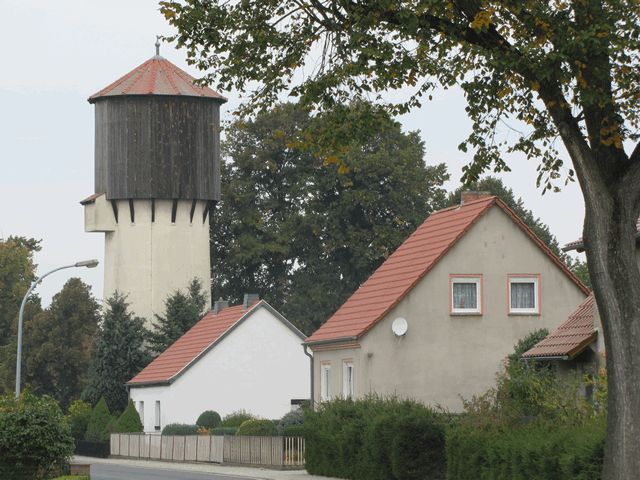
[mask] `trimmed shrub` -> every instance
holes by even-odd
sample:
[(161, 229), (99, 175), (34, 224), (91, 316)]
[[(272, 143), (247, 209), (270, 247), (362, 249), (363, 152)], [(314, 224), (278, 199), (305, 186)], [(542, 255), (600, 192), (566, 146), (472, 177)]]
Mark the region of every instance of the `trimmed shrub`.
[(277, 435), (277, 429), (275, 424), (272, 420), (260, 419), (250, 419), (243, 422), (237, 430), (236, 435), (241, 436), (273, 436)]
[(114, 420), (109, 411), (108, 407), (104, 398), (101, 398), (94, 408), (88, 423), (85, 438), (85, 440), (92, 442), (109, 442), (110, 429), (113, 425)]
[(482, 429), (463, 427), (452, 428), (447, 433), (446, 448), (447, 470), (447, 478), (453, 480), (503, 480), (535, 478), (537, 480), (589, 480), (600, 477), (603, 463), (605, 428), (603, 419), (597, 419), (581, 426), (571, 425), (533, 424), (505, 429), (495, 427)]
[(162, 435), (194, 435), (198, 434), (198, 425), (184, 424), (175, 423), (173, 424), (169, 424), (164, 427), (162, 431)]
[(218, 427), (210, 430), (210, 434), (213, 435), (235, 435), (238, 429), (238, 427)]
[(393, 399), (384, 400), (374, 396), (361, 400), (339, 399), (324, 404), (316, 411), (305, 411), (304, 431), (306, 439), (306, 470), (312, 474), (362, 480), (444, 479), (444, 431), (446, 426), (445, 417), (416, 402)]
[(73, 453), (74, 443), (69, 424), (65, 419), (56, 401), (48, 396), (39, 397), (24, 392), (17, 402), (11, 394), (0, 398), (0, 478), (16, 478), (35, 479), (48, 478), (52, 472), (57, 471), (66, 464)]
[(247, 420), (250, 420), (255, 418), (253, 415), (243, 410), (238, 410), (240, 411), (233, 412), (225, 416), (220, 426), (225, 427), (240, 427), (241, 424)]
[(305, 427), (302, 423), (297, 425), (288, 425), (283, 428), (282, 433), (283, 436), (292, 437), (305, 437)]
[(88, 425), (92, 412), (91, 405), (80, 400), (76, 400), (69, 405), (67, 420), (71, 429), (71, 433), (76, 443), (79, 441), (84, 440)]
[(198, 418), (196, 422), (197, 426), (203, 427), (207, 429), (212, 429), (220, 426), (222, 421), (220, 415), (214, 411), (209, 410), (203, 412)]
[(282, 426), (295, 425), (302, 425), (304, 422), (304, 409), (298, 408), (299, 409), (292, 410), (288, 412), (283, 416), (279, 422)]
[(129, 400), (127, 407), (116, 421), (111, 431), (114, 433), (137, 433), (143, 431), (143, 426), (138, 413), (132, 400)]

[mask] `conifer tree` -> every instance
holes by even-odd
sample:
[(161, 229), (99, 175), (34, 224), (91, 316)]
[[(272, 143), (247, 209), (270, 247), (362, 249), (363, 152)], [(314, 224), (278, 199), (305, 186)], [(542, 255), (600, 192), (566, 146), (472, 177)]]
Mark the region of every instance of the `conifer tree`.
[(127, 406), (121, 415), (119, 416), (114, 425), (113, 433), (135, 433), (143, 431), (143, 426), (139, 414), (134, 405), (133, 401), (129, 399)]
[(104, 397), (102, 397), (96, 405), (92, 413), (87, 426), (86, 437), (85, 435), (86, 440), (96, 442), (104, 442), (109, 440), (109, 427), (113, 420)]
[(116, 291), (113, 296), (107, 299), (104, 317), (94, 341), (89, 368), (89, 376), (87, 386), (83, 393), (83, 398), (94, 405), (102, 396), (113, 411), (121, 411), (127, 406), (127, 393), (124, 384), (145, 367), (150, 359), (144, 347), (146, 332), (143, 319), (137, 317), (131, 312), (124, 296)]
[(206, 312), (207, 299), (202, 284), (199, 279), (195, 278), (189, 283), (186, 294), (178, 289), (165, 300), (165, 315), (156, 315), (156, 321), (154, 324), (154, 330), (149, 333), (148, 338), (150, 351), (157, 356), (165, 350), (197, 322), (201, 319)]

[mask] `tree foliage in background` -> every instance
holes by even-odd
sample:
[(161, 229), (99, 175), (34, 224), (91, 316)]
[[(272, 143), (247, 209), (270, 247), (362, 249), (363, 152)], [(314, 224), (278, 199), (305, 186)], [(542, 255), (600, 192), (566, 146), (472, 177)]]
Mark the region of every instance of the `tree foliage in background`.
[(470, 183), (457, 189), (449, 194), (447, 200), (447, 206), (458, 205), (461, 199), (461, 194), (463, 190), (486, 191), (497, 196), (507, 204), (524, 222), (551, 250), (556, 255), (565, 262), (570, 269), (577, 275), (584, 284), (591, 288), (591, 284), (586, 263), (571, 257), (562, 251), (556, 237), (552, 234), (548, 225), (546, 224), (529, 209), (527, 209), (522, 198), (516, 198), (512, 189), (507, 187), (502, 180), (496, 177), (489, 176)]
[[(424, 166), (424, 144), (416, 132), (406, 133), (383, 110), (363, 102), (313, 116), (298, 105), (285, 104), (260, 114), (254, 119), (236, 121), (229, 129), (223, 150), (222, 199), (212, 215), (211, 229), (214, 296), (239, 301), (243, 292), (256, 291), (305, 332), (310, 332), (324, 322), (429, 214), (443, 203), (445, 195), (442, 184), (448, 177), (445, 165)], [(325, 154), (313, 140), (329, 131), (342, 145), (342, 155), (348, 166)]]
[(19, 308), (23, 298), (35, 278), (35, 265), (33, 261), (33, 254), (41, 250), (40, 241), (30, 238), (11, 236), (4, 240), (0, 238), (0, 346), (6, 345), (16, 333), (16, 328)]
[(84, 440), (87, 429), (88, 423), (91, 417), (92, 411), (91, 405), (81, 400), (76, 400), (71, 403), (68, 410), (67, 421), (70, 427), (71, 433), (76, 442)]
[(194, 278), (189, 284), (185, 293), (179, 290), (168, 296), (165, 302), (165, 315), (156, 315), (154, 327), (148, 334), (149, 349), (154, 356), (158, 355), (171, 345), (205, 315), (207, 302), (205, 293), (200, 279)]
[(24, 391), (17, 402), (13, 395), (0, 396), (0, 479), (25, 479), (34, 480), (50, 478), (52, 471), (65, 465), (73, 454), (74, 442), (68, 425), (57, 402), (52, 398), (45, 396), (39, 397)]
[(54, 296), (49, 307), (24, 323), (23, 350), (23, 383), (30, 388), (33, 393), (50, 395), (60, 403), (65, 410), (73, 400), (79, 398), (85, 386), (93, 338), (96, 332), (100, 316), (100, 307), (90, 292), (92, 288), (77, 278), (71, 278), (66, 282), (61, 291)]
[(100, 398), (104, 397), (112, 412), (120, 412), (126, 407), (128, 397), (125, 384), (145, 367), (151, 361), (144, 345), (146, 333), (144, 326), (144, 320), (133, 315), (124, 296), (116, 292), (106, 300), (106, 307), (103, 318), (93, 340), (87, 383), (82, 395), (85, 400), (95, 405)]

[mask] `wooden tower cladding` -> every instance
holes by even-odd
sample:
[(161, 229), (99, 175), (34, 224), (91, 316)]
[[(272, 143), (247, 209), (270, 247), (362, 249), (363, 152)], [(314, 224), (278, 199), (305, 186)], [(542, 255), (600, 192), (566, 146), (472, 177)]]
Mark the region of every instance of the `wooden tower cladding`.
[(158, 54), (88, 99), (95, 106), (95, 194), (81, 202), (85, 207), (85, 231), (105, 233), (105, 274), (104, 297), (109, 297), (116, 291), (127, 295), (132, 309), (136, 314), (153, 321), (155, 314), (163, 314), (165, 298), (177, 289), (184, 290), (191, 279), (198, 277), (209, 294), (210, 274), (208, 214), (212, 204), (220, 199), (219, 125), (220, 121), (220, 106), (227, 100), (215, 91), (195, 85), (193, 78), (157, 53)]

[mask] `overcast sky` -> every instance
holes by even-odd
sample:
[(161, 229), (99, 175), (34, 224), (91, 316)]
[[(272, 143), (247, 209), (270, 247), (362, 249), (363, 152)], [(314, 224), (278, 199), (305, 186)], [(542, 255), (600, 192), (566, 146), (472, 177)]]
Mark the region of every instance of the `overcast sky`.
[[(0, 236), (21, 235), (42, 239), (42, 250), (36, 257), (39, 274), (58, 266), (89, 258), (103, 259), (103, 234), (83, 232), (83, 209), (78, 202), (93, 192), (93, 161), (94, 123), (93, 108), (85, 99), (152, 56), (156, 34), (170, 34), (171, 30), (158, 11), (157, 0), (111, 0), (107, 2), (91, 0), (0, 0), (0, 38), (2, 46), (0, 82)], [(458, 151), (457, 147), (471, 128), (464, 111), (464, 98), (458, 90), (435, 93), (434, 101), (399, 119), (406, 130), (419, 130), (427, 146), (426, 163), (446, 162), (452, 175), (448, 188), (453, 189), (458, 185), (462, 166), (469, 161), (469, 155)], [(536, 164), (517, 157), (505, 157), (510, 160), (513, 171), (501, 177), (550, 228), (563, 244), (581, 235), (584, 209), (581, 193), (577, 184), (571, 184), (559, 193), (542, 195), (535, 185)], [(47, 279), (38, 290), (46, 305), (70, 275), (77, 275), (92, 286), (95, 297), (102, 298), (102, 266), (94, 270), (81, 269), (62, 271)], [(185, 64), (185, 53), (163, 44), (161, 54), (193, 75), (199, 74)], [(227, 120), (238, 101), (232, 92), (221, 92), (231, 99), (222, 109), (222, 118)]]

